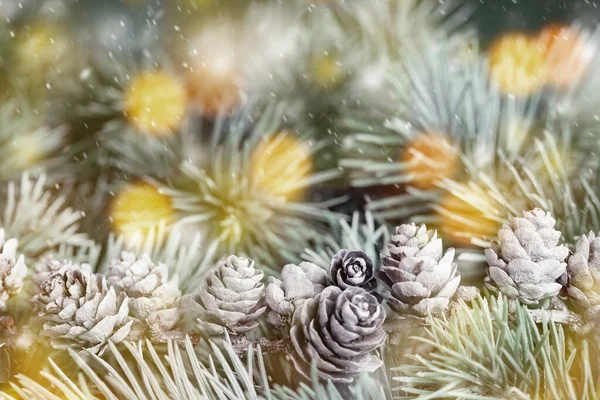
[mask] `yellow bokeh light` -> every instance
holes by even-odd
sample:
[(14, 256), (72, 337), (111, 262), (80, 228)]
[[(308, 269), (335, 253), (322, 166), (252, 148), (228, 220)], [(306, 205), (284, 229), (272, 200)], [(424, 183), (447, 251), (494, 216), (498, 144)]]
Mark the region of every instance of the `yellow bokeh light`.
[(30, 168), (44, 157), (45, 150), (39, 136), (25, 133), (14, 137), (11, 144), (12, 151), (10, 157), (13, 163), (14, 167), (23, 170)]
[(342, 66), (334, 55), (326, 54), (321, 57), (316, 58), (311, 66), (313, 80), (317, 85), (324, 86), (335, 84), (341, 78), (342, 72)]
[(30, 29), (20, 32), (17, 43), (15, 47), (15, 56), (23, 72), (34, 74), (40, 74), (47, 75), (49, 69), (56, 72), (61, 69), (60, 63), (65, 60), (72, 46), (67, 36), (55, 25), (44, 23), (38, 23), (33, 25)]
[(541, 49), (537, 41), (527, 35), (518, 33), (512, 33), (500, 37), (492, 46), (489, 51), (489, 59), (490, 77), (493, 83), (504, 93), (517, 96), (530, 96), (542, 88), (546, 81), (547, 71), (547, 61), (545, 52)]
[(494, 203), (489, 194), (482, 190), (475, 190), (469, 187), (463, 187), (460, 196), (450, 192), (447, 192), (440, 201), (436, 211), (438, 216), (439, 222), (438, 229), (456, 244), (464, 246), (471, 246), (473, 239), (480, 240), (488, 240), (496, 236), (502, 222), (492, 217), (497, 214), (493, 212), (494, 208)]
[(139, 130), (158, 136), (168, 135), (179, 127), (185, 115), (187, 98), (185, 88), (176, 77), (168, 73), (160, 71), (142, 73), (132, 79), (124, 94), (125, 108), (125, 114), (130, 123)]
[(151, 232), (157, 232), (162, 225), (168, 226), (174, 220), (175, 214), (170, 197), (162, 193), (154, 186), (144, 182), (137, 182), (124, 187), (115, 197), (112, 201), (109, 212), (109, 216), (112, 224), (113, 231), (118, 234), (123, 236), (132, 243), (134, 239), (139, 240), (145, 240)]
[(250, 169), (251, 179), (255, 187), (265, 194), (290, 200), (296, 200), (303, 197), (305, 190), (303, 183), (312, 173), (313, 167), (311, 150), (307, 144), (289, 132), (281, 132), (262, 141), (253, 152), (250, 161)]
[(402, 155), (402, 162), (405, 164), (406, 172), (412, 176), (411, 185), (423, 189), (430, 189), (436, 186), (436, 182), (455, 176), (459, 168), (459, 151), (450, 141), (447, 135), (439, 133), (425, 133), (417, 135), (403, 150)]

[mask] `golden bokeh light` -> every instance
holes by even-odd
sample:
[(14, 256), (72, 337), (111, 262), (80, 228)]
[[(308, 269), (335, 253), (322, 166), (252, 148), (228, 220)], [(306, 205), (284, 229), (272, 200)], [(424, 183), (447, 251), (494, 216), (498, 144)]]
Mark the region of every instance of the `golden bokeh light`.
[(139, 130), (157, 136), (168, 135), (179, 127), (185, 115), (187, 99), (184, 85), (174, 75), (160, 71), (144, 72), (132, 79), (124, 94), (125, 114), (129, 122)]
[(251, 179), (257, 189), (268, 195), (285, 199), (289, 201), (301, 199), (304, 195), (305, 189), (304, 183), (311, 174), (313, 170), (312, 152), (308, 145), (290, 132), (280, 132), (262, 141), (253, 152), (250, 161), (250, 169)]
[(109, 216), (112, 226), (114, 232), (122, 236), (133, 244), (137, 240), (144, 240), (153, 232), (157, 232), (162, 225), (168, 226), (175, 218), (175, 214), (170, 197), (161, 193), (156, 187), (144, 182), (136, 182), (126, 186), (113, 198), (109, 211)]
[(418, 135), (404, 147), (402, 154), (402, 162), (405, 164), (406, 172), (413, 177), (410, 184), (421, 189), (430, 189), (435, 187), (436, 183), (445, 179), (454, 177), (459, 170), (460, 163), (459, 152), (458, 148), (452, 144), (447, 135), (440, 133), (423, 133)]
[(21, 31), (18, 36), (15, 48), (15, 57), (21, 69), (21, 73), (32, 74), (36, 78), (42, 78), (47, 77), (49, 72), (60, 72), (64, 67), (63, 62), (69, 59), (67, 57), (73, 46), (67, 35), (57, 26), (53, 24), (40, 22), (32, 25), (31, 28)]
[(490, 195), (482, 190), (476, 190), (467, 186), (463, 186), (459, 196), (451, 192), (446, 192), (436, 208), (439, 223), (438, 230), (453, 241), (455, 245), (468, 246), (472, 246), (472, 240), (482, 240), (486, 241), (496, 236), (502, 224), (499, 219), (494, 219), (494, 203)]
[(324, 54), (324, 55), (313, 60), (311, 67), (311, 77), (316, 84), (320, 86), (328, 86), (336, 84), (341, 79), (343, 72), (342, 66), (338, 59), (334, 55), (328, 54)]
[(536, 39), (521, 33), (511, 33), (502, 36), (494, 42), (489, 51), (489, 60), (490, 78), (500, 91), (508, 95), (521, 96), (529, 96), (542, 89), (546, 81), (547, 69), (546, 54), (540, 47)]

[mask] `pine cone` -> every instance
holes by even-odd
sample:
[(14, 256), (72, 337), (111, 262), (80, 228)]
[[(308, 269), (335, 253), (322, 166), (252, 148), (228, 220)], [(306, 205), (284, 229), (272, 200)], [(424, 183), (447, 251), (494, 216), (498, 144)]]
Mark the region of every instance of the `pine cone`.
[(114, 287), (108, 287), (105, 278), (101, 275), (96, 275), (86, 272), (77, 270), (66, 272), (62, 275), (54, 275), (47, 281), (41, 285), (41, 291), (34, 299), (39, 307), (39, 315), (44, 321), (42, 335), (50, 337), (52, 346), (56, 348), (81, 347), (95, 353), (101, 354), (105, 349), (109, 341), (116, 343), (123, 341), (130, 333), (132, 321), (128, 316), (129, 310), (126, 294), (117, 295)]
[(62, 275), (68, 271), (82, 270), (88, 272), (92, 272), (92, 268), (90, 264), (84, 263), (80, 264), (74, 263), (69, 260), (55, 260), (52, 255), (44, 255), (34, 268), (32, 279), (38, 288), (51, 277), (56, 274)]
[(392, 309), (401, 314), (411, 314), (421, 317), (442, 312), (448, 307), (450, 299), (455, 295), (461, 279), (454, 261), (454, 251), (452, 247), (443, 254), (442, 239), (437, 238), (437, 232), (427, 229), (425, 225), (418, 227), (413, 223), (402, 225), (396, 228), (396, 233), (387, 244), (390, 256), (382, 255), (383, 265), (381, 271), (378, 275), (378, 279), (389, 292), (385, 297)]
[(132, 316), (144, 322), (151, 332), (163, 332), (173, 329), (179, 320), (179, 308), (181, 300), (181, 294), (177, 277), (168, 280), (168, 268), (166, 264), (155, 265), (147, 255), (138, 260), (134, 253), (123, 252), (120, 258), (113, 260), (109, 266), (106, 276), (109, 283), (126, 294), (129, 299), (129, 305)]
[(303, 262), (298, 265), (289, 264), (284, 267), (281, 273), (281, 280), (274, 277), (269, 277), (266, 291), (265, 300), (271, 311), (268, 314), (268, 321), (273, 325), (279, 327), (284, 325), (285, 321), (290, 320), (296, 308), (306, 299), (313, 298), (320, 293), (329, 285), (327, 272), (322, 268), (310, 262)]
[(377, 286), (377, 282), (374, 276), (374, 270), (372, 261), (367, 254), (361, 251), (352, 251), (341, 249), (332, 259), (330, 269), (330, 276), (333, 284), (343, 289), (354, 286), (362, 288), (369, 292), (374, 291)]
[(232, 255), (224, 261), (220, 262), (218, 267), (209, 274), (206, 279), (206, 284), (201, 290), (200, 294), (194, 297), (199, 307), (200, 317), (198, 321), (200, 328), (208, 334), (215, 335), (223, 334), (227, 328), (233, 333), (244, 333), (256, 327), (259, 323), (258, 319), (266, 310), (264, 303), (264, 295), (263, 272), (254, 268), (254, 261), (246, 258), (242, 258)]
[(5, 234), (3, 229), (0, 229), (0, 247), (2, 252), (0, 254), (0, 311), (5, 311), (7, 306), (6, 302), (11, 297), (15, 296), (20, 293), (24, 283), (24, 279), (27, 274), (27, 268), (24, 261), (24, 256), (20, 254), (17, 259), (17, 251), (18, 241), (14, 239), (5, 240)]
[(306, 300), (294, 313), (290, 337), (296, 352), (292, 357), (297, 370), (306, 377), (310, 377), (311, 363), (315, 360), (319, 376), (324, 379), (336, 381), (351, 382), (360, 372), (373, 372), (384, 363), (371, 353), (385, 343), (386, 335), (382, 327), (385, 317), (385, 311), (374, 296), (359, 287), (350, 287), (344, 290), (330, 285), (314, 298)]
[(567, 264), (567, 276), (568, 278), (566, 290), (568, 295), (576, 306), (585, 311), (588, 317), (595, 319), (600, 316), (600, 237), (597, 237), (592, 231), (587, 235), (583, 235), (578, 241), (575, 247), (574, 252), (569, 258)]
[(491, 249), (486, 249), (485, 254), (489, 265), (488, 274), (485, 280), (487, 286), (490, 290), (499, 291), (513, 298), (518, 298), (523, 304), (544, 306), (549, 303), (550, 299), (558, 294), (562, 286), (557, 280), (566, 272), (566, 261), (569, 251), (564, 245), (557, 245), (561, 236), (560, 232), (554, 229), (555, 221), (551, 214), (537, 208), (532, 211), (523, 213), (523, 218), (510, 218), (510, 223), (503, 226), (498, 233), (498, 242), (493, 243)]

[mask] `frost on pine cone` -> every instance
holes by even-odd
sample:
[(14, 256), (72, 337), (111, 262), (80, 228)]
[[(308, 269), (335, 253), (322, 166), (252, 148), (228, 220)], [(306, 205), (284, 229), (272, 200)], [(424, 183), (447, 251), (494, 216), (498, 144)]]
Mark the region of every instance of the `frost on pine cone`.
[(351, 382), (360, 372), (373, 372), (384, 363), (371, 352), (383, 345), (386, 338), (382, 325), (385, 319), (385, 311), (375, 297), (361, 288), (351, 287), (343, 290), (335, 286), (329, 286), (315, 298), (306, 300), (294, 313), (290, 336), (296, 353), (292, 356), (296, 369), (306, 377), (310, 377), (311, 363), (315, 361), (319, 376), (324, 379), (345, 382)]
[(583, 235), (578, 241), (575, 247), (574, 252), (569, 258), (567, 264), (567, 276), (568, 278), (566, 291), (576, 306), (585, 311), (586, 315), (590, 318), (597, 319), (600, 315), (600, 237), (597, 237), (592, 231), (587, 235)]
[(505, 224), (498, 233), (498, 241), (492, 244), (492, 248), (485, 251), (489, 267), (486, 279), (486, 285), (490, 290), (499, 291), (512, 298), (517, 298), (523, 303), (529, 305), (544, 305), (561, 290), (562, 285), (556, 281), (566, 272), (566, 259), (569, 253), (567, 247), (558, 244), (561, 233), (554, 229), (555, 220), (550, 213), (537, 208), (532, 211), (524, 212), (522, 217), (510, 219), (509, 224)]
[(235, 333), (243, 333), (255, 328), (259, 323), (258, 319), (266, 310), (264, 303), (264, 296), (265, 288), (262, 282), (264, 272), (254, 268), (254, 261), (246, 258), (240, 258), (233, 255), (219, 263), (218, 267), (207, 276), (205, 285), (194, 299), (198, 305), (199, 316), (198, 321), (200, 328), (209, 335), (221, 335), (227, 329)]
[(396, 233), (387, 244), (390, 256), (382, 255), (383, 262), (382, 269), (378, 275), (378, 279), (389, 292), (385, 297), (390, 307), (400, 314), (411, 314), (421, 317), (442, 312), (448, 307), (450, 300), (455, 294), (460, 283), (460, 278), (454, 258), (455, 251), (451, 248), (443, 254), (442, 239), (437, 237), (437, 232), (427, 229), (425, 225), (417, 227), (414, 223), (402, 225), (396, 228)]
[(37, 287), (40, 287), (42, 283), (46, 282), (50, 277), (56, 274), (60, 274), (61, 275), (68, 271), (83, 270), (89, 272), (93, 271), (91, 265), (85, 263), (81, 264), (75, 263), (69, 260), (59, 260), (55, 259), (50, 255), (46, 255), (41, 258), (39, 262), (35, 265), (32, 278)]
[(17, 251), (18, 241), (14, 239), (5, 240), (5, 234), (3, 229), (0, 229), (0, 246), (1, 250), (0, 257), (0, 311), (5, 311), (7, 306), (6, 302), (9, 298), (19, 294), (23, 286), (25, 278), (27, 274), (27, 268), (25, 264), (23, 255), (17, 256)]
[(333, 258), (330, 267), (330, 274), (333, 284), (343, 289), (353, 286), (360, 287), (370, 292), (374, 291), (377, 286), (377, 282), (374, 276), (374, 272), (373, 263), (366, 253), (359, 251), (352, 251), (341, 249)]
[(50, 337), (52, 346), (56, 348), (81, 347), (95, 353), (102, 353), (109, 341), (116, 343), (123, 341), (130, 334), (132, 321), (129, 317), (128, 299), (124, 294), (118, 295), (113, 287), (108, 287), (106, 280), (102, 275), (97, 275), (82, 271), (66, 271), (63, 275), (56, 274), (41, 285), (41, 292), (35, 298), (39, 308), (39, 315), (44, 321), (42, 335)]
[(281, 273), (281, 280), (274, 277), (269, 277), (265, 298), (266, 302), (269, 307), (268, 320), (271, 324), (278, 327), (284, 325), (284, 322), (291, 319), (296, 308), (306, 299), (313, 298), (324, 290), (329, 285), (328, 275), (324, 269), (310, 262), (303, 262), (298, 265), (292, 264), (285, 265)]
[(133, 253), (123, 252), (119, 258), (112, 261), (106, 274), (108, 282), (128, 296), (131, 315), (144, 323), (151, 332), (163, 332), (173, 329), (179, 320), (179, 307), (181, 300), (181, 294), (177, 277), (169, 281), (167, 264), (162, 263), (156, 266), (147, 255), (138, 259)]

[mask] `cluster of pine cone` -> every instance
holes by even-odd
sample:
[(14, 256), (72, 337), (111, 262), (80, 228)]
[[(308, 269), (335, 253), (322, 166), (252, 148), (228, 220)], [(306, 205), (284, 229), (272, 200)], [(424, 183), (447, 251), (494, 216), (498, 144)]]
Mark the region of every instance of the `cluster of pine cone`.
[[(292, 357), (299, 372), (309, 377), (313, 362), (320, 376), (325, 379), (350, 382), (360, 373), (374, 371), (382, 364), (375, 351), (387, 341), (384, 326), (387, 314), (393, 313), (395, 318), (423, 318), (445, 312), (459, 292), (475, 295), (473, 291), (459, 289), (461, 279), (454, 257), (455, 249), (444, 250), (441, 237), (424, 225), (407, 224), (397, 227), (377, 266), (363, 251), (342, 249), (333, 257), (328, 271), (310, 262), (284, 265), (279, 278), (271, 277), (264, 283), (264, 274), (252, 260), (231, 255), (206, 275), (205, 284), (194, 293), (182, 295), (176, 278), (169, 278), (167, 264), (155, 265), (148, 256), (139, 258), (127, 252), (111, 262), (105, 274), (91, 273), (91, 266), (45, 258), (35, 266), (32, 278), (36, 288), (33, 297), (39, 318), (44, 322), (41, 334), (48, 337), (55, 348), (71, 347), (102, 354), (109, 342), (157, 337), (160, 333), (191, 326), (209, 336), (228, 334), (242, 335), (256, 328), (263, 321), (289, 337), (294, 349)], [(489, 267), (485, 283), (488, 289), (537, 309), (551, 309), (558, 304), (571, 307), (573, 312), (594, 323), (600, 316), (600, 238), (593, 233), (582, 236), (572, 249), (561, 243), (561, 232), (553, 228), (556, 222), (550, 213), (535, 209), (509, 221), (498, 233), (498, 238), (486, 252)], [(8, 299), (21, 291), (27, 272), (23, 257), (17, 255), (17, 242), (13, 239), (6, 240), (0, 230), (0, 312)]]
[(329, 271), (309, 262), (285, 265), (279, 278), (269, 277), (266, 286), (262, 282), (264, 273), (256, 268), (252, 260), (230, 256), (206, 277), (206, 284), (194, 298), (198, 307), (198, 324), (203, 331), (210, 334), (221, 334), (226, 331), (236, 334), (244, 333), (258, 326), (261, 317), (265, 315), (269, 324), (288, 333), (294, 348), (293, 361), (298, 371), (308, 377), (314, 362), (319, 374), (324, 379), (349, 382), (361, 372), (372, 372), (383, 364), (374, 351), (385, 343), (386, 335), (383, 326), (386, 316), (385, 302), (395, 313), (405, 317), (423, 318), (430, 314), (439, 314), (447, 309), (460, 284), (460, 277), (454, 258), (454, 249), (443, 250), (442, 239), (424, 225), (407, 224), (397, 228), (396, 233), (388, 243), (381, 266), (375, 266), (365, 252), (341, 249), (332, 259)]

